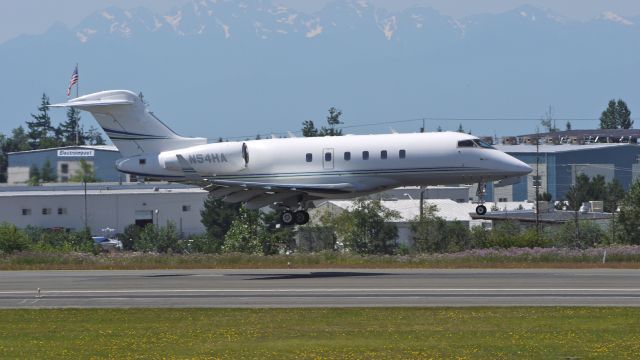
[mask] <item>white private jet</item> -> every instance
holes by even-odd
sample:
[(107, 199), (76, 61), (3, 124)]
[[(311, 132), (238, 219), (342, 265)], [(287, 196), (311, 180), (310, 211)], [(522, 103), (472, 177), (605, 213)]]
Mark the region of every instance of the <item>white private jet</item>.
[(502, 185), (517, 183), (520, 177), (533, 171), (528, 165), (492, 147), (474, 136), (456, 132), (341, 136), (335, 137), (287, 138), (232, 142), (210, 143), (204, 138), (190, 138), (179, 136), (149, 111), (135, 93), (123, 90), (114, 90), (85, 95), (51, 107), (72, 107), (90, 112), (123, 156), (115, 165), (119, 171), (141, 177), (197, 183), (227, 203), (243, 202), (249, 208), (255, 209), (274, 205), (282, 210), (281, 220), (284, 225), (305, 224), (309, 219), (307, 209), (313, 207), (314, 200), (352, 198), (403, 186), (416, 186), (478, 183), (479, 204), (475, 212), (481, 215), (488, 211), (482, 203), (486, 182), (497, 181)]

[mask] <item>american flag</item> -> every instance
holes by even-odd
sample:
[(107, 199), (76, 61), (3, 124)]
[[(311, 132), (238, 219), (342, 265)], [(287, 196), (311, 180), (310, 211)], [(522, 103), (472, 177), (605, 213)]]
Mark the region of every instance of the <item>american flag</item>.
[(76, 65), (75, 69), (71, 77), (69, 85), (67, 91), (67, 96), (70, 96), (71, 88), (78, 83), (79, 78), (78, 73), (78, 66)]

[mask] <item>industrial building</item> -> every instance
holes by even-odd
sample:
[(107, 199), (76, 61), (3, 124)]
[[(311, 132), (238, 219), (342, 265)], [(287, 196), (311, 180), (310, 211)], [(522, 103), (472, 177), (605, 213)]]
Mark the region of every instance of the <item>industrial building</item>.
[[(536, 190), (534, 185), (539, 179), (540, 193), (549, 192), (555, 200), (562, 200), (578, 175), (582, 173), (590, 177), (602, 175), (608, 183), (615, 179), (627, 190), (640, 174), (640, 145), (636, 142), (640, 135), (640, 130), (626, 130), (620, 129), (600, 130), (575, 130), (536, 134), (523, 135), (516, 137), (504, 137), (499, 144), (494, 144), (495, 148), (515, 157), (531, 166), (534, 170), (519, 183), (505, 187), (495, 188), (490, 184), (487, 189), (487, 198), (500, 202), (534, 200)], [(475, 195), (475, 187), (470, 191)]]
[(163, 226), (168, 222), (173, 222), (182, 235), (196, 234), (204, 232), (200, 213), (208, 193), (201, 189), (179, 184), (157, 183), (136, 184), (98, 183), (87, 185), (86, 193), (82, 184), (60, 184), (40, 186), (0, 186), (0, 222), (9, 222), (21, 228), (32, 226), (53, 229), (83, 229), (86, 224), (94, 234), (100, 234), (103, 229), (113, 229), (117, 233), (121, 233), (130, 223), (144, 226), (150, 223)]
[(101, 145), (103, 146), (77, 146), (54, 148), (8, 153), (7, 184), (14, 184), (26, 183), (29, 179), (31, 166), (36, 166), (40, 171), (48, 161), (58, 182), (67, 182), (80, 168), (80, 161), (84, 160), (92, 166), (98, 179), (107, 182), (123, 182), (136, 181), (129, 176), (116, 170), (115, 161), (122, 157), (115, 146)]

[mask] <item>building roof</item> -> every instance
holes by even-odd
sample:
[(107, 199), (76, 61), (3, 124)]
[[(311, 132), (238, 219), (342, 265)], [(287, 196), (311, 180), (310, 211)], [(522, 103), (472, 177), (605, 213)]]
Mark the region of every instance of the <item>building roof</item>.
[[(484, 215), (471, 214), (471, 217), (476, 220), (508, 220), (531, 223), (536, 223), (536, 214), (532, 211), (518, 211), (516, 212), (500, 212), (488, 213)], [(554, 223), (559, 224), (575, 220), (575, 212), (571, 211), (552, 211), (539, 214), (539, 221), (543, 223)], [(578, 212), (579, 220), (611, 220), (612, 214), (608, 213), (592, 212), (586, 213)]]
[(76, 149), (85, 149), (101, 151), (115, 152), (119, 152), (116, 146), (110, 145), (80, 145), (78, 146), (56, 147), (52, 148), (42, 149), (31, 150), (16, 152), (10, 152), (6, 154), (10, 155), (28, 153), (44, 152), (51, 151), (63, 150)]
[[(181, 184), (159, 182), (157, 183), (91, 183), (87, 184), (87, 195), (136, 194), (173, 193), (187, 194), (185, 193), (206, 193), (208, 192), (197, 187)], [(58, 183), (42, 186), (30, 186), (22, 185), (14, 186), (8, 185), (0, 186), (0, 197), (39, 196), (84, 195), (84, 188), (82, 184), (74, 183)]]
[(549, 144), (540, 144), (536, 150), (536, 145), (526, 144), (510, 145), (502, 144), (492, 145), (499, 150), (508, 153), (535, 153), (538, 151), (541, 153), (554, 153), (576, 151), (584, 151), (598, 149), (627, 146), (636, 148), (639, 145), (623, 143), (599, 143), (595, 144), (576, 145), (572, 144), (561, 144), (557, 145)]
[(523, 135), (519, 135), (516, 137), (535, 137), (537, 136), (542, 138), (547, 137), (580, 137), (591, 136), (593, 137), (598, 136), (609, 137), (607, 136), (616, 137), (629, 136), (636, 137), (640, 137), (640, 129), (577, 129), (575, 130), (569, 130), (552, 132), (538, 133), (529, 134)]
[[(449, 199), (430, 199), (424, 201), (425, 205), (436, 205), (438, 209), (437, 215), (447, 221), (470, 221), (475, 219), (469, 213), (475, 213), (476, 204), (472, 203), (459, 203)], [(399, 211), (401, 218), (397, 221), (404, 222), (412, 221), (419, 216), (420, 202), (419, 200), (400, 199), (402, 200), (385, 201), (381, 201), (382, 205), (391, 210)], [(495, 204), (500, 208), (499, 212), (504, 213), (504, 211), (513, 211), (519, 209), (521, 205), (523, 209), (533, 209), (533, 203), (523, 202), (505, 202), (501, 203), (484, 203), (488, 210)], [(353, 205), (355, 201), (343, 200), (338, 201), (327, 201), (338, 207), (345, 209), (350, 209)]]

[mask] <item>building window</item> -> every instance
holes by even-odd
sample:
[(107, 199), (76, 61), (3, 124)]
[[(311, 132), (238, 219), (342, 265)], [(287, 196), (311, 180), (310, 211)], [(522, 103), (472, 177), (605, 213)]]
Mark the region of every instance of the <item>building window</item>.
[(312, 162), (313, 157), (311, 153), (307, 153), (306, 156), (306, 162)]
[(500, 198), (499, 197), (498, 202), (508, 202), (508, 199), (503, 197), (504, 198)]
[(57, 211), (58, 215), (66, 215), (67, 213), (67, 209), (65, 208), (58, 208)]
[(326, 152), (325, 155), (325, 162), (330, 162), (332, 159), (332, 153), (330, 152)]
[(381, 159), (385, 160), (386, 158), (387, 160), (387, 152), (386, 150), (382, 150), (380, 154)]
[(62, 163), (61, 166), (61, 173), (64, 174), (68, 174), (69, 172), (69, 165), (66, 163)]
[(369, 158), (369, 152), (367, 151), (363, 151), (362, 154), (362, 159), (364, 160), (368, 160)]
[(184, 212), (188, 212), (191, 211), (191, 206), (189, 205), (183, 205), (182, 207), (182, 211)]
[(139, 165), (145, 165), (146, 163), (146, 159), (142, 158), (140, 159), (139, 160)]
[(405, 159), (406, 157), (406, 150), (399, 150), (399, 158), (401, 159)]
[(351, 158), (351, 153), (349, 152), (345, 152), (344, 155), (344, 159), (345, 161), (349, 161)]
[(69, 180), (70, 179), (66, 176), (61, 176), (60, 180), (62, 181), (60, 182), (68, 182)]
[(25, 216), (31, 215), (31, 209), (22, 209), (22, 215)]
[(42, 215), (51, 215), (51, 208), (42, 208)]

